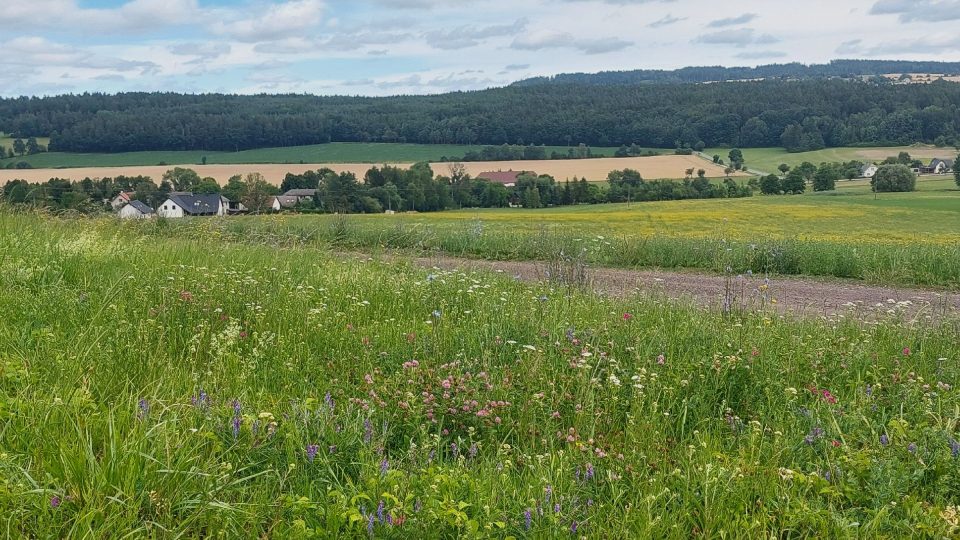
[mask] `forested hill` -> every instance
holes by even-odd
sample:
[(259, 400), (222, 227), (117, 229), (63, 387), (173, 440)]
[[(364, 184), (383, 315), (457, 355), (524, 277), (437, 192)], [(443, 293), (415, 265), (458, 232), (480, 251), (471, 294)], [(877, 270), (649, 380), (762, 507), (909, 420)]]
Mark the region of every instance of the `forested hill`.
[(885, 60), (834, 60), (827, 64), (816, 64), (808, 65), (799, 63), (773, 64), (751, 67), (733, 67), (711, 66), (689, 67), (673, 70), (635, 70), (561, 74), (550, 77), (535, 77), (515, 82), (515, 86), (528, 86), (546, 84), (573, 84), (606, 85), (696, 83), (765, 79), (809, 79), (842, 78), (848, 79), (908, 73), (955, 75), (960, 74), (960, 62), (891, 61)]
[(634, 143), (646, 147), (672, 148), (676, 145), (761, 147), (782, 145), (793, 151), (862, 144), (955, 143), (960, 127), (960, 85), (943, 81), (924, 85), (897, 85), (839, 80), (769, 81), (713, 84), (590, 86), (559, 84), (503, 88), (428, 96), (403, 96), (380, 98), (291, 95), (189, 95), (166, 93), (89, 94), (0, 100), (0, 131), (20, 136), (51, 136), (50, 151), (107, 152), (150, 150), (232, 150), (325, 143), (330, 141), (486, 144), (525, 144), (614, 146)]

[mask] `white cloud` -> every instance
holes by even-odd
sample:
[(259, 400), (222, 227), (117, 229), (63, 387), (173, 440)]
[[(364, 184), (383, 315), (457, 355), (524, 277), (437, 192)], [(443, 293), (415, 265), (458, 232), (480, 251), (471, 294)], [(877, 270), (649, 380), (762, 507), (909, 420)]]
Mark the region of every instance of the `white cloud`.
[(580, 38), (569, 32), (547, 31), (540, 31), (519, 36), (513, 40), (511, 45), (512, 49), (535, 51), (556, 48), (570, 48), (578, 50), (586, 54), (601, 54), (621, 50), (633, 45), (633, 42), (627, 41), (618, 37), (600, 38)]
[(262, 13), (257, 10), (242, 13), (234, 20), (216, 22), (211, 26), (214, 32), (242, 42), (257, 42), (278, 40), (310, 30), (319, 24), (325, 7), (321, 0), (293, 0), (270, 5)]

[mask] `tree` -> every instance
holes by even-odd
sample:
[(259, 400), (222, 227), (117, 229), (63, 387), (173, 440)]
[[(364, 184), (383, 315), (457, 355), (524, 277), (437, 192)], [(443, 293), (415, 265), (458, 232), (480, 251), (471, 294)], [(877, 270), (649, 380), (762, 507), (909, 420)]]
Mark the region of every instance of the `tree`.
[(762, 177), (760, 181), (760, 192), (767, 195), (778, 195), (782, 192), (781, 180), (776, 174), (770, 174), (769, 175)]
[(221, 193), (222, 195), (232, 201), (241, 201), (245, 192), (245, 185), (241, 175), (234, 175), (228, 179), (226, 185), (222, 188)]
[(701, 168), (697, 170), (697, 176), (700, 178), (705, 178), (706, 174), (706, 170)]
[(832, 163), (822, 163), (814, 175), (813, 182), (813, 188), (815, 192), (826, 191), (831, 191), (835, 189), (836, 181), (841, 178), (841, 174), (836, 164)]
[(200, 183), (201, 179), (197, 172), (188, 168), (174, 167), (176, 168), (166, 171), (163, 175), (161, 179), (170, 183), (175, 191), (187, 192), (191, 191)]
[(960, 186), (960, 155), (958, 155), (954, 163), (954, 174), (955, 182), (959, 188)]
[(791, 168), (790, 166), (784, 163), (783, 163), (778, 166), (778, 170), (780, 171), (781, 175), (781, 176), (785, 176), (789, 171)]
[(215, 179), (211, 177), (205, 177), (193, 187), (193, 192), (197, 194), (215, 194), (221, 192), (221, 188)]
[(798, 167), (797, 169), (790, 171), (782, 183), (782, 189), (784, 193), (793, 194), (801, 194), (805, 192), (806, 188), (806, 179)]
[(874, 176), (871, 180), (871, 185), (874, 192), (909, 192), (915, 190), (917, 176), (908, 166), (900, 164), (895, 165), (884, 165), (879, 168)]
[(27, 155), (31, 155), (40, 153), (40, 147), (35, 137), (30, 137), (27, 141), (25, 146)]
[(254, 172), (246, 175), (243, 180), (244, 188), (244, 192), (240, 200), (242, 204), (248, 208), (251, 212), (258, 213), (262, 212), (270, 208), (271, 197), (278, 192), (277, 188), (268, 183), (261, 173)]
[(743, 152), (739, 149), (735, 148), (729, 151), (728, 157), (730, 162), (734, 169), (739, 170), (743, 168), (744, 161)]
[(26, 146), (23, 140), (18, 138), (13, 141), (13, 149), (16, 154), (20, 156), (24, 155), (26, 151)]
[(805, 181), (811, 181), (817, 169), (815, 165), (807, 161), (805, 161), (793, 169), (797, 172), (802, 176)]
[(541, 200), (540, 196), (539, 191), (536, 187), (530, 186), (524, 191), (523, 204), (524, 208), (541, 208)]

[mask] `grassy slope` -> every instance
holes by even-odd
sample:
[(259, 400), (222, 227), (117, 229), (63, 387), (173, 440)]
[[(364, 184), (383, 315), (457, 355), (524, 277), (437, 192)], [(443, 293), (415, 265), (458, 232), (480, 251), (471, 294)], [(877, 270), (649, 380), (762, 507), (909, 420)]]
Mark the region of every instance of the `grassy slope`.
[(0, 487), (0, 514), (6, 534), (15, 537), (347, 537), (408, 538), (467, 537), (568, 538), (572, 532), (594, 538), (785, 537), (948, 537), (960, 474), (955, 425), (960, 391), (949, 386), (960, 378), (955, 331), (887, 323), (862, 326), (850, 321), (797, 321), (756, 314), (722, 316), (653, 300), (610, 301), (572, 291), (525, 285), (504, 277), (434, 273), (376, 262), (336, 259), (304, 247), (234, 246), (211, 234), (178, 239), (161, 223), (119, 225), (111, 220), (66, 220), (0, 213), (0, 243), (4, 258), (0, 275)]
[[(921, 156), (928, 161), (929, 157), (936, 156), (943, 158), (955, 158), (957, 151), (952, 148), (938, 148), (927, 146), (907, 146), (905, 147), (856, 148), (831, 148), (810, 152), (790, 153), (782, 148), (757, 148), (743, 149), (744, 158), (749, 168), (769, 173), (776, 173), (778, 165), (785, 163), (793, 167), (805, 161), (818, 165), (823, 162), (842, 162), (854, 160), (858, 160), (866, 162), (880, 161), (884, 158), (868, 157), (877, 154), (884, 156), (895, 156), (902, 152), (907, 152), (917, 157)], [(729, 149), (705, 149), (704, 154), (709, 156), (720, 155), (723, 160), (728, 161)]]
[[(474, 145), (429, 145), (390, 143), (330, 143), (319, 145), (249, 150), (237, 152), (185, 151), (132, 152), (111, 154), (84, 154), (53, 152), (9, 160), (0, 160), (0, 167), (11, 161), (26, 161), (36, 168), (123, 166), (170, 164), (200, 164), (205, 156), (208, 164), (283, 163), (367, 163), (437, 161), (444, 157), (461, 157), (467, 152), (473, 150), (480, 151), (484, 146)], [(616, 148), (596, 148), (595, 153), (612, 156)], [(547, 156), (554, 152), (567, 153), (568, 147), (547, 147)]]

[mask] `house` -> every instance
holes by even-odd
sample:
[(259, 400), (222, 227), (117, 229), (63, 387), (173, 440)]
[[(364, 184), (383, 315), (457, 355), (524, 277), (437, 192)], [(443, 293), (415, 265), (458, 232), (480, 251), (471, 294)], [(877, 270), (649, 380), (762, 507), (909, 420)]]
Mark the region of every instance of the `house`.
[(272, 197), (271, 209), (275, 211), (280, 211), (283, 209), (291, 209), (296, 207), (299, 203), (301, 199), (299, 197), (292, 195), (280, 195)]
[(283, 196), (292, 197), (296, 197), (298, 200), (298, 202), (315, 197), (317, 190), (315, 189), (291, 189), (284, 193)]
[(186, 216), (223, 216), (227, 214), (230, 204), (229, 199), (218, 194), (200, 195), (189, 193), (171, 193), (168, 199), (161, 204), (156, 211), (160, 217), (169, 218), (178, 218)]
[(117, 211), (129, 203), (133, 200), (133, 192), (121, 192), (115, 197), (110, 201), (110, 204), (113, 210), (113, 211)]
[(133, 200), (121, 207), (118, 213), (118, 217), (122, 219), (146, 219), (154, 217), (156, 215), (153, 209), (139, 200)]
[(498, 183), (503, 185), (506, 187), (514, 187), (519, 176), (525, 174), (535, 174), (528, 171), (516, 171), (511, 170), (507, 171), (493, 171), (480, 173), (477, 177), (479, 179), (484, 179), (494, 183)]
[(244, 204), (239, 201), (233, 201), (226, 199), (228, 203), (227, 214), (234, 214), (245, 213), (249, 210)]
[(860, 175), (861, 178), (873, 178), (878, 170), (878, 166), (875, 164), (867, 164), (861, 168)]
[(930, 168), (933, 174), (945, 174), (952, 171), (954, 164), (954, 160), (950, 159), (943, 160), (938, 158), (934, 158), (930, 164)]

